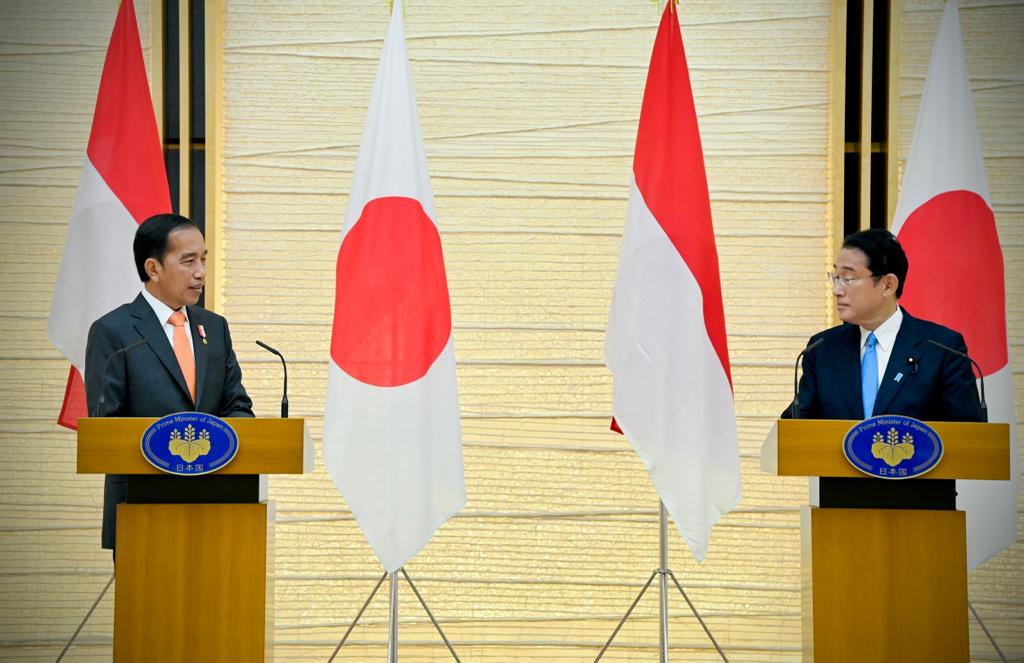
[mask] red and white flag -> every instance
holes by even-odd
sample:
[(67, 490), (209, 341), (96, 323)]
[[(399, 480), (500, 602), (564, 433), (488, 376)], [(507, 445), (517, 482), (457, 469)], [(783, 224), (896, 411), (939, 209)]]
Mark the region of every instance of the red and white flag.
[(466, 503), (450, 305), (440, 237), (405, 44), (401, 0), (396, 0), (378, 69), (344, 220), (336, 269), (336, 292), (324, 424), (323, 455), (326, 466), (378, 558), (389, 573), (397, 570), (427, 544), (436, 530)]
[(134, 265), (132, 246), (137, 225), (153, 215), (172, 211), (161, 145), (157, 129), (132, 0), (123, 0), (113, 30), (103, 68), (87, 151), (69, 226), (47, 327), (50, 340), (71, 363), (65, 396), (58, 423), (69, 428), (77, 428), (77, 418), (87, 416), (84, 387), (85, 353), (88, 330), (97, 318), (134, 298), (142, 286)]
[(613, 375), (613, 413), (616, 422), (645, 463), (663, 503), (695, 557), (702, 561), (707, 552), (711, 527), (740, 501), (740, 478), (736, 423), (718, 263), (700, 136), (675, 3), (668, 0), (654, 45), (638, 128), (629, 205), (606, 340), (605, 361)]
[(971, 569), (1004, 549), (1016, 539), (1018, 518), (1016, 497), (1021, 476), (1016, 446), (1013, 381), (1008, 352), (1003, 261), (980, 147), (956, 1), (945, 6), (923, 91), (917, 121), (892, 228), (907, 253), (912, 270), (900, 302), (913, 314), (950, 327), (964, 334), (969, 352), (979, 364), (985, 377), (990, 422), (1009, 422), (1012, 440), (1010, 481), (958, 481), (957, 507), (967, 512), (968, 564)]

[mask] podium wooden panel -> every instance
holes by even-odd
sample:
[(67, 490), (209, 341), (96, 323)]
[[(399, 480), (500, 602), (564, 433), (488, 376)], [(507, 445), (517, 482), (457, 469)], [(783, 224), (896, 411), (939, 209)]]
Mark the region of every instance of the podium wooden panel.
[[(312, 454), (303, 419), (226, 418), (239, 436), (239, 449), (233, 461), (217, 472), (201, 477), (182, 477), (165, 474), (146, 461), (141, 452), (141, 437), (154, 418), (88, 418), (79, 420), (78, 449), (78, 473), (127, 474), (130, 482), (158, 482), (159, 490), (138, 492), (146, 502), (135, 502), (130, 489), (127, 503), (118, 504), (115, 570), (114, 661), (144, 661), (148, 663), (193, 663), (207, 661), (272, 661), (273, 597), (273, 507), (254, 492), (241, 503), (217, 503), (221, 474), (225, 486), (240, 479), (257, 486), (256, 474), (301, 473), (311, 469)], [(204, 483), (206, 496), (198, 503), (188, 490)]]
[(272, 511), (266, 503), (250, 504), (122, 504), (118, 506), (114, 654), (115, 661), (145, 661), (149, 663), (168, 661), (272, 661), (272, 612), (268, 611), (267, 595), (274, 591), (268, 571), (268, 528), (272, 522)]
[(965, 515), (963, 511), (931, 510), (805, 508), (803, 514), (805, 539), (809, 538), (810, 550), (803, 550), (804, 574), (810, 576), (804, 586), (803, 628), (805, 660), (858, 663), (969, 661), (967, 607)]
[[(899, 508), (897, 503), (880, 508), (802, 508), (802, 595), (803, 653), (804, 661), (901, 663), (969, 660), (967, 592), (966, 515), (957, 510)], [(846, 460), (842, 447), (846, 432), (858, 422), (831, 420), (778, 420), (762, 447), (762, 470), (780, 476), (855, 477), (867, 482), (886, 481), (860, 473)], [(1009, 479), (1009, 426), (1005, 424), (927, 422), (943, 440), (944, 456), (938, 465), (920, 479)]]

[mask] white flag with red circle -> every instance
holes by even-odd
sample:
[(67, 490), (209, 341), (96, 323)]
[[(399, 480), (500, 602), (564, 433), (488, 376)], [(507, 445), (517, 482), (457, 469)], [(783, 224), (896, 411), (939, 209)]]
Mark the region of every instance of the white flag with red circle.
[(956, 1), (951, 1), (945, 7), (934, 46), (892, 228), (908, 255), (910, 270), (901, 303), (914, 315), (951, 327), (964, 335), (969, 352), (984, 373), (990, 422), (1009, 422), (1011, 435), (1011, 481), (958, 481), (957, 507), (967, 512), (968, 564), (972, 569), (1016, 540), (1018, 519), (1016, 499), (1021, 477), (1016, 445), (1013, 380), (1008, 351), (1003, 261), (980, 147)]
[(83, 380), (87, 334), (92, 323), (102, 315), (134, 298), (143, 288), (135, 268), (132, 246), (137, 225), (153, 215), (172, 211), (160, 139), (157, 129), (132, 0), (124, 0), (120, 6), (104, 63), (85, 160), (69, 226), (47, 326), (48, 337), (71, 364), (59, 424), (77, 429), (77, 418), (87, 416)]
[(436, 530), (466, 503), (450, 303), (440, 238), (405, 43), (401, 1), (396, 0), (378, 69), (344, 220), (336, 268), (336, 290), (324, 425), (323, 458), (332, 478), (346, 500), (374, 552), (389, 573), (397, 570), (427, 544)]
[(695, 557), (702, 561), (707, 552), (712, 526), (740, 500), (740, 477), (736, 422), (718, 262), (700, 135), (675, 4), (670, 1), (666, 5), (653, 50), (638, 128), (628, 212), (606, 338), (605, 362), (613, 374), (613, 419), (632, 444), (647, 467), (658, 494)]

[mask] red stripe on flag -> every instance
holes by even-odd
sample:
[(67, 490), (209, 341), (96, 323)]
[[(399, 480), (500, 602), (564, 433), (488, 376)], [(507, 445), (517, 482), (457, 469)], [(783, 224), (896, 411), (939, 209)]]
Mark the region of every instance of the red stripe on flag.
[(58, 425), (74, 430), (78, 429), (78, 419), (88, 416), (84, 385), (81, 375), (75, 367), (71, 365), (69, 372), (63, 404), (57, 420)]
[(654, 46), (639, 123), (633, 168), (637, 186), (647, 206), (675, 247), (698, 283), (703, 296), (703, 316), (708, 335), (730, 383), (731, 376), (717, 255), (705, 169), (698, 124), (679, 25), (674, 2), (669, 0), (663, 15)]
[(101, 79), (87, 153), (91, 162), (118, 199), (122, 202), (138, 224), (153, 215), (172, 211), (163, 156), (155, 119), (134, 9), (132, 0), (123, 0), (111, 36)]
[(1004, 263), (992, 210), (981, 196), (971, 191), (957, 190), (936, 195), (913, 211), (899, 230), (898, 239), (906, 251), (911, 268), (900, 303), (912, 313), (955, 329), (964, 335), (968, 349), (987, 377), (1008, 365), (1008, 357), (1005, 312)]

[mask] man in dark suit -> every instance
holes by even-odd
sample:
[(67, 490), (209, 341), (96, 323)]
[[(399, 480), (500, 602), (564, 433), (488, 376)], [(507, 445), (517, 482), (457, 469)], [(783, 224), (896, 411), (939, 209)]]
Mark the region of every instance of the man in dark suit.
[[(167, 214), (151, 217), (138, 227), (133, 247), (136, 266), (144, 289), (133, 301), (100, 317), (89, 330), (86, 355), (85, 382), (90, 416), (157, 417), (181, 411), (198, 411), (222, 417), (253, 417), (251, 401), (244, 388), (225, 318), (196, 306), (205, 284), (206, 245), (200, 230), (186, 217)], [(116, 505), (126, 499), (126, 478), (120, 475), (108, 475), (105, 481), (102, 547), (114, 549)]]
[[(964, 353), (968, 352), (962, 334), (938, 324), (915, 318), (898, 305), (909, 268), (907, 257), (895, 237), (886, 230), (870, 229), (847, 236), (829, 276), (841, 325), (811, 336), (803, 362), (803, 374), (799, 384), (797, 404), (801, 418), (857, 420), (884, 414), (900, 414), (924, 420), (947, 421), (980, 421), (980, 410), (974, 377), (969, 361), (930, 342), (934, 341)], [(953, 482), (930, 481), (924, 491), (935, 489), (945, 492), (939, 501), (948, 506), (955, 493)], [(844, 480), (829, 479), (828, 491), (858, 489)], [(826, 484), (822, 480), (822, 502), (826, 502)], [(782, 417), (791, 416), (788, 409)]]

